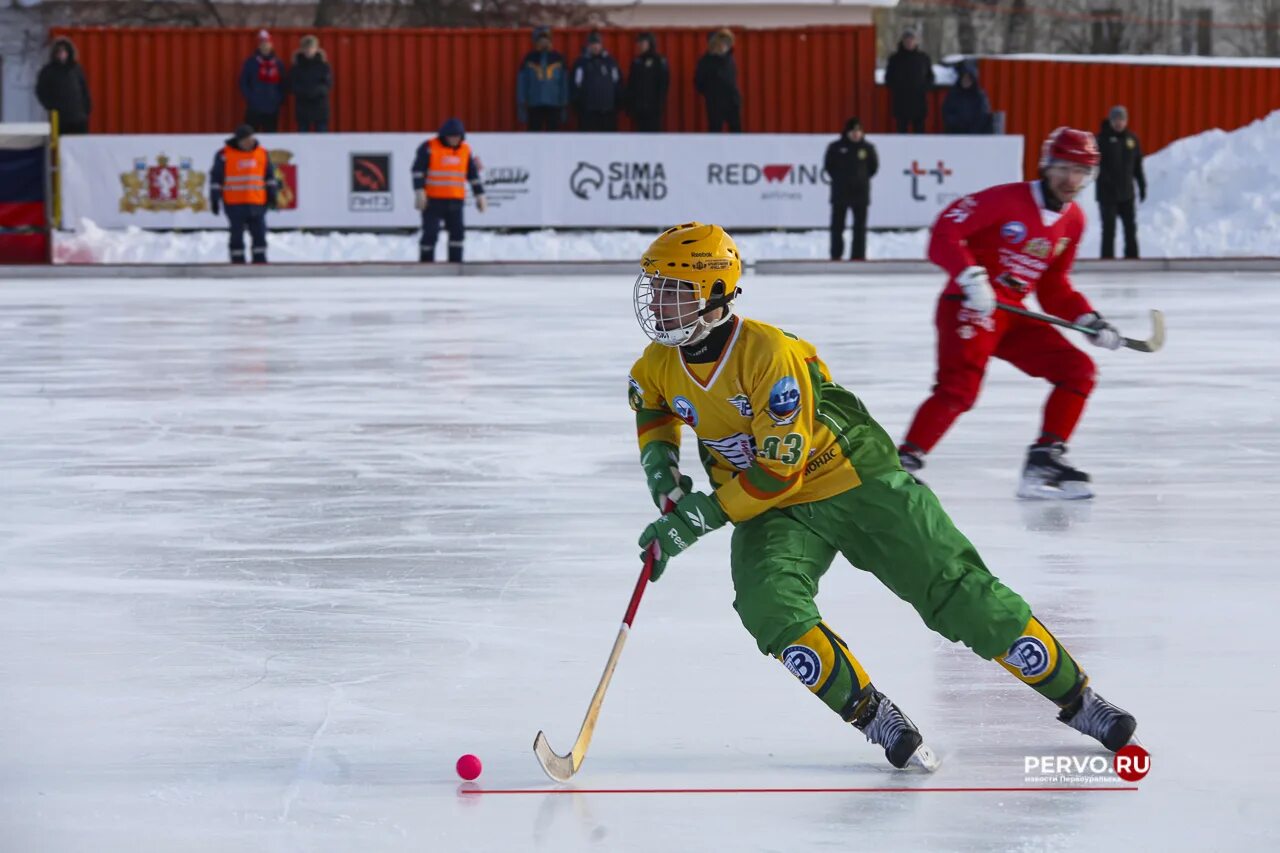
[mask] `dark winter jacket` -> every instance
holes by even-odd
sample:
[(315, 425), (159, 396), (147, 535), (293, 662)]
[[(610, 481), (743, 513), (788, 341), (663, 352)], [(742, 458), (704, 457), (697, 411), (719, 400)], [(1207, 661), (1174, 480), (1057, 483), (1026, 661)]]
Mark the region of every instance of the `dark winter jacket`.
[(285, 97), (287, 85), (287, 76), (284, 64), (274, 53), (264, 56), (256, 52), (243, 62), (239, 80), (240, 90), (249, 110), (256, 113), (270, 114), (277, 113)]
[[(993, 132), (993, 117), (987, 94), (980, 88), (977, 68), (973, 63), (965, 61), (957, 69), (957, 82), (948, 93), (942, 105), (944, 132), (950, 134), (988, 134)], [(967, 88), (961, 85), (961, 79), (967, 74), (972, 78), (973, 84)]]
[(708, 103), (732, 107), (741, 106), (741, 96), (738, 86), (736, 62), (732, 50), (723, 54), (706, 53), (697, 61), (694, 80), (696, 90), (703, 95)]
[(563, 55), (556, 51), (544, 51), (533, 50), (527, 54), (522, 62), (517, 81), (517, 104), (523, 118), (527, 108), (547, 107), (565, 108), (569, 102), (569, 75), (566, 61)]
[(626, 97), (628, 109), (631, 114), (653, 114), (665, 111), (669, 88), (670, 76), (667, 60), (657, 52), (655, 40), (649, 38), (650, 50), (636, 56), (633, 60), (627, 82)]
[(295, 111), (297, 119), (300, 123), (327, 122), (330, 116), (330, 104), (329, 97), (332, 86), (332, 72), (324, 50), (317, 50), (313, 57), (309, 58), (301, 51), (295, 54), (294, 63), (289, 72), (289, 89), (295, 97)]
[(864, 138), (856, 143), (849, 140), (847, 135), (853, 126), (850, 122), (840, 137), (828, 146), (824, 159), (824, 166), (831, 180), (830, 200), (834, 203), (870, 204), (870, 180), (878, 171), (879, 163), (876, 148)]
[(572, 96), (575, 107), (581, 112), (614, 112), (620, 105), (623, 87), (621, 71), (615, 59), (606, 50), (595, 56), (585, 50), (575, 63), (572, 78)]
[(1101, 158), (1096, 185), (1096, 197), (1099, 202), (1116, 202), (1131, 201), (1134, 197), (1135, 180), (1141, 197), (1146, 198), (1146, 179), (1143, 169), (1141, 148), (1138, 138), (1126, 127), (1125, 131), (1115, 132), (1109, 120), (1104, 120), (1097, 137)]
[(891, 94), (892, 110), (895, 117), (909, 117), (924, 116), (927, 112), (926, 95), (935, 82), (931, 58), (921, 49), (908, 50), (899, 43), (898, 49), (891, 55), (886, 66), (885, 83)]
[[(82, 68), (78, 62), (75, 46), (69, 39), (61, 38), (54, 41), (49, 61), (39, 72), (36, 89), (37, 99), (47, 111), (58, 111), (61, 122), (80, 123), (87, 122), (91, 111), (90, 94)], [(52, 58), (58, 47), (66, 47), (69, 59), (63, 64)]]

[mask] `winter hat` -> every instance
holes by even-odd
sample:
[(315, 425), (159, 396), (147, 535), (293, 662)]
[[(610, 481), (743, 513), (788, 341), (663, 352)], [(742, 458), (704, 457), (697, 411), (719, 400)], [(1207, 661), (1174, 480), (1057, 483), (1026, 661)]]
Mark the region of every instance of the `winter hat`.
[(269, 42), (272, 40), (269, 32), (265, 29), (260, 29), (257, 35), (257, 39), (259, 43), (264, 42), (264, 41)]
[(902, 31), (901, 39), (914, 38), (918, 38), (917, 30), (913, 27), (907, 27)]
[(318, 38), (313, 35), (305, 35), (300, 41), (300, 47), (304, 50), (308, 47), (313, 45), (318, 47)]
[(861, 129), (861, 124), (860, 119), (856, 117), (852, 117), (847, 120), (844, 127), (844, 133), (846, 134), (855, 129)]
[(594, 30), (588, 34), (586, 41), (587, 45), (594, 44), (602, 44), (603, 40), (600, 31)]
[(1112, 107), (1109, 113), (1109, 120), (1119, 120), (1128, 121), (1128, 113), (1126, 107), (1122, 105), (1117, 105)]
[(451, 117), (442, 124), (438, 132), (438, 136), (443, 137), (454, 136), (465, 137), (464, 125), (459, 118)]
[(531, 39), (535, 43), (543, 38), (549, 39), (551, 34), (550, 28), (546, 26), (541, 26), (533, 28)]
[(248, 124), (242, 124), (236, 128), (233, 134), (233, 139), (237, 142), (254, 136), (254, 128)]

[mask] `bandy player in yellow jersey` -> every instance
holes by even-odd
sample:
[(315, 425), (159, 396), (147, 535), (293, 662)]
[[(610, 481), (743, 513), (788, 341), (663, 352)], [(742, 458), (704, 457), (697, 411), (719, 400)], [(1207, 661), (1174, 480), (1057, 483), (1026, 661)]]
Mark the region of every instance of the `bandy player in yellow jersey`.
[[(733, 313), (742, 266), (734, 241), (720, 226), (690, 223), (665, 230), (645, 252), (634, 295), (637, 318), (651, 342), (633, 368), (628, 396), (636, 414), (642, 465), (656, 506), (673, 500), (675, 508), (649, 525), (641, 536), (642, 557), (657, 543), (652, 579), (658, 579), (669, 561), (712, 530), (732, 523), (731, 564), (736, 610), (761, 652), (776, 657), (821, 701), (879, 745), (893, 766), (936, 768), (937, 760), (910, 719), (880, 690), (814, 604), (819, 582), (838, 552), (914, 607), (928, 628), (994, 662), (1059, 706), (1058, 719), (1115, 751), (1128, 744), (1137, 725), (1134, 717), (1096, 694), (1078, 663), (1033, 614), (1027, 602), (992, 575), (973, 546), (954, 525), (931, 490), (902, 470), (895, 444), (854, 395), (835, 383), (812, 345), (780, 329)], [(678, 467), (681, 426), (693, 428), (712, 492), (696, 492)]]

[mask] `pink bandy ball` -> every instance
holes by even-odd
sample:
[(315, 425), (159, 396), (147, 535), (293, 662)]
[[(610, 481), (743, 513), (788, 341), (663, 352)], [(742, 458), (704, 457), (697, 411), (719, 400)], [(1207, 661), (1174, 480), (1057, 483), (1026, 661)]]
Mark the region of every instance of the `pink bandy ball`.
[(482, 765), (480, 759), (476, 756), (472, 754), (464, 754), (457, 760), (456, 769), (459, 776), (463, 779), (468, 781), (476, 779), (480, 774), (482, 770)]

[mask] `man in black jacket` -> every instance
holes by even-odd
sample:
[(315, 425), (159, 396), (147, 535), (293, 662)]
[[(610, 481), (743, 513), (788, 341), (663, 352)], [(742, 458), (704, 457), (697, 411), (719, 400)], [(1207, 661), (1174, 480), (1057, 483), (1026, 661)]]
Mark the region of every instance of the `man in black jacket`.
[(50, 61), (39, 72), (36, 89), (37, 99), (48, 112), (58, 112), (59, 132), (64, 135), (87, 133), (91, 103), (88, 87), (82, 68), (78, 63), (74, 44), (68, 38), (58, 38), (53, 42)]
[(843, 232), (849, 209), (853, 210), (853, 238), (851, 260), (864, 260), (866, 256), (866, 218), (870, 194), (870, 180), (878, 171), (878, 157), (875, 147), (865, 139), (859, 119), (851, 118), (846, 122), (843, 134), (828, 146), (824, 160), (824, 166), (830, 178), (831, 190), (831, 260), (840, 260), (843, 253)]
[(727, 125), (729, 133), (741, 133), (741, 94), (738, 86), (736, 62), (734, 55), (734, 35), (726, 27), (711, 34), (707, 51), (698, 61), (695, 70), (695, 89), (704, 96), (709, 132), (718, 133)]
[(622, 92), (622, 76), (616, 61), (604, 48), (601, 34), (593, 30), (588, 36), (584, 51), (574, 65), (571, 86), (572, 96), (579, 115), (579, 129), (586, 132), (613, 131), (617, 130), (617, 114)]
[(332, 86), (332, 72), (325, 53), (319, 46), (317, 38), (312, 34), (302, 37), (299, 51), (294, 55), (294, 63), (289, 72), (289, 87), (294, 96), (296, 121), (299, 132), (325, 132), (329, 131), (330, 111), (330, 93)]
[(1124, 258), (1139, 258), (1134, 190), (1136, 181), (1139, 200), (1145, 201), (1147, 189), (1142, 163), (1142, 152), (1137, 136), (1127, 129), (1128, 115), (1125, 107), (1117, 105), (1110, 110), (1108, 119), (1104, 121), (1097, 138), (1101, 159), (1096, 186), (1096, 196), (1099, 204), (1102, 227), (1101, 257), (1105, 259), (1115, 257), (1115, 220), (1118, 213), (1122, 221), (1124, 230)]
[(927, 95), (935, 81), (931, 57), (919, 48), (916, 30), (908, 28), (903, 33), (898, 48), (888, 61), (885, 74), (885, 84), (891, 93), (892, 109), (899, 133), (923, 133), (927, 109)]
[(635, 58), (632, 63), (627, 83), (626, 100), (635, 130), (641, 132), (662, 132), (670, 78), (667, 60), (657, 52), (655, 36), (651, 33), (643, 32), (637, 37)]

